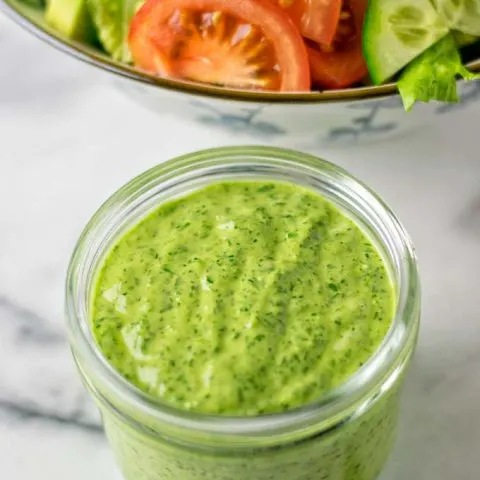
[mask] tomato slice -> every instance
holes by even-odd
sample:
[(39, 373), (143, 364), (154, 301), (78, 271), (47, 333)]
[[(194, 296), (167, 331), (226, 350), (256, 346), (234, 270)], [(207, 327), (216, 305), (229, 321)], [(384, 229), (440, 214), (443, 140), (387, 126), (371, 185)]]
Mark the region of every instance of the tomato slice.
[(318, 44), (310, 43), (308, 50), (311, 70), (312, 84), (321, 88), (336, 89), (348, 87), (360, 81), (367, 76), (368, 72), (367, 66), (363, 56), (362, 45), (362, 29), (368, 0), (344, 0), (342, 8), (341, 17), (333, 43), (330, 47)]
[(342, 0), (276, 0), (281, 7), (285, 8), (287, 12), (298, 27), (304, 37), (321, 44), (330, 45), (334, 39), (339, 21), (342, 8)]
[(276, 91), (309, 91), (311, 83), (307, 50), (301, 35), (287, 14), (276, 6), (263, 0), (148, 0), (133, 18), (129, 33), (129, 45), (135, 65), (147, 71), (158, 75), (243, 89), (256, 89)]

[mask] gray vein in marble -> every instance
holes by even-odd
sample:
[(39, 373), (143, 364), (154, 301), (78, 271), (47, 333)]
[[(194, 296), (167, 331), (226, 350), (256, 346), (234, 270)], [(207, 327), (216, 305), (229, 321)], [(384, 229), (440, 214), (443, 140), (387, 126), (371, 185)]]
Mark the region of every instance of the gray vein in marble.
[(41, 418), (61, 424), (69, 424), (81, 426), (86, 429), (96, 430), (100, 429), (98, 414), (81, 383), (75, 370), (68, 344), (61, 330), (34, 312), (20, 306), (4, 295), (0, 295), (0, 348), (3, 358), (9, 361), (0, 362), (0, 409), (21, 418)]
[(0, 400), (0, 411), (3, 411), (10, 419), (12, 417), (21, 421), (25, 421), (33, 419), (39, 419), (56, 423), (56, 424), (72, 426), (94, 432), (103, 432), (101, 425), (83, 421), (82, 419), (75, 416), (67, 417), (50, 412), (46, 412), (33, 405), (28, 405), (24, 402), (17, 403), (5, 400)]
[(4, 317), (16, 322), (16, 333), (18, 341), (31, 341), (37, 343), (57, 344), (66, 342), (64, 336), (52, 329), (46, 320), (35, 313), (16, 304), (5, 296), (0, 295), (0, 309), (4, 309), (11, 314)]

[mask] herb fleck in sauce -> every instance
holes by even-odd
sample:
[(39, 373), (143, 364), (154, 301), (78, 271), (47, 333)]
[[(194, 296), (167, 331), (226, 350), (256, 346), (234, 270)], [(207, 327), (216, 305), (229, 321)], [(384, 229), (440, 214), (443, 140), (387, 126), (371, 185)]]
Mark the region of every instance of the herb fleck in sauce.
[(100, 272), (93, 302), (92, 329), (99, 346), (110, 363), (128, 380), (149, 394), (182, 409), (219, 414), (250, 415), (287, 410), (311, 401), (347, 380), (375, 352), (391, 325), (394, 307), (394, 295), (386, 268), (376, 249), (360, 229), (331, 203), (315, 193), (291, 183), (219, 182), (159, 207), (120, 239), (108, 256)]

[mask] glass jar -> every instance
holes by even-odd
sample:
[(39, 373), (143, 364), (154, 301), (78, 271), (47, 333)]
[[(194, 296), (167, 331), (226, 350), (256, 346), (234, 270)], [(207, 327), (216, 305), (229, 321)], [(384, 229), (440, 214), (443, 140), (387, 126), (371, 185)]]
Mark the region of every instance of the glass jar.
[[(82, 234), (73, 255), (67, 276), (66, 309), (69, 337), (74, 357), (84, 382), (101, 412), (106, 433), (126, 480), (372, 480), (379, 474), (391, 449), (395, 434), (400, 386), (415, 347), (420, 315), (420, 295), (416, 261), (409, 238), (392, 212), (372, 191), (335, 165), (302, 153), (282, 149), (258, 147), (233, 147), (208, 150), (183, 156), (162, 164), (137, 177), (112, 196), (96, 213)], [(357, 223), (377, 246), (391, 274), (397, 298), (396, 314), (390, 330), (374, 356), (344, 384), (312, 404), (283, 413), (240, 418), (197, 414), (176, 409), (151, 398), (130, 384), (109, 365), (98, 348), (89, 327), (89, 313), (95, 276), (102, 261), (113, 245), (124, 233), (160, 204), (216, 181), (259, 179), (287, 181), (309, 188), (328, 198)]]

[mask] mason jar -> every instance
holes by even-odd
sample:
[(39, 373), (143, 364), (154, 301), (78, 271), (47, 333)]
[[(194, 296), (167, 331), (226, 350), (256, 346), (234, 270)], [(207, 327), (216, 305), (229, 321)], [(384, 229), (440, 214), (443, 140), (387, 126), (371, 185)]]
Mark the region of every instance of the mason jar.
[[(401, 386), (415, 347), (420, 315), (420, 295), (416, 261), (410, 240), (394, 214), (376, 194), (339, 167), (313, 156), (289, 150), (260, 147), (234, 147), (207, 150), (182, 156), (155, 167), (134, 179), (114, 194), (95, 214), (80, 237), (69, 266), (66, 289), (66, 313), (69, 337), (74, 358), (83, 381), (100, 410), (105, 431), (125, 480), (373, 480), (380, 473), (394, 442)], [(96, 274), (113, 245), (130, 229), (159, 205), (212, 183), (227, 180), (273, 180), (290, 182), (310, 189), (327, 198), (362, 228), (381, 254), (391, 277), (396, 297), (396, 312), (390, 329), (374, 355), (342, 385), (310, 404), (286, 412), (247, 417), (218, 416), (194, 413), (177, 409), (150, 397), (128, 382), (109, 365), (96, 344), (89, 325)]]

